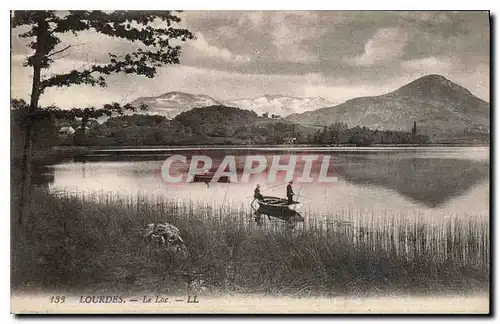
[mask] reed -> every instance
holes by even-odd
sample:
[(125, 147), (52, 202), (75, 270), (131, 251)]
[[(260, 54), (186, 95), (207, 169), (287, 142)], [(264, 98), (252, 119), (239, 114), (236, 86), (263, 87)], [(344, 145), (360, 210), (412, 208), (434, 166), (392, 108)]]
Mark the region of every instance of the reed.
[[(291, 232), (279, 221), (266, 220), (261, 227), (254, 223), (248, 205), (227, 203), (216, 205), (195, 201), (169, 201), (162, 198), (143, 195), (131, 197), (100, 193), (90, 196), (75, 192), (61, 192), (54, 194), (36, 190), (31, 200), (28, 221), (23, 231), (12, 236), (12, 284), (14, 289), (47, 289), (71, 291), (133, 291), (167, 293), (186, 289), (186, 275), (204, 280), (208, 292), (273, 293), (297, 295), (310, 294), (337, 295), (404, 292), (421, 293), (484, 291), (488, 289), (490, 256), (489, 220), (488, 216), (460, 218), (452, 216), (431, 218), (413, 213), (400, 214), (389, 210), (382, 212), (350, 209), (338, 214), (315, 214)], [(178, 227), (188, 245), (190, 255), (187, 260), (180, 261), (161, 255), (150, 256), (139, 234), (140, 230), (146, 223), (165, 220)]]

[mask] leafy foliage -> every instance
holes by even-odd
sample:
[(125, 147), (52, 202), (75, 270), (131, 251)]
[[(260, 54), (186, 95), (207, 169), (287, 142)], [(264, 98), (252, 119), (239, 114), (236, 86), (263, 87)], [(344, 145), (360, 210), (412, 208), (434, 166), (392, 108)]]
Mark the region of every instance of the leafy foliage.
[[(108, 53), (109, 61), (101, 64), (94, 64), (80, 69), (53, 75), (40, 81), (38, 90), (41, 94), (47, 87), (63, 87), (82, 84), (106, 87), (106, 76), (115, 73), (120, 73), (142, 75), (152, 79), (157, 73), (157, 68), (167, 64), (178, 64), (181, 51), (180, 45), (173, 45), (172, 40), (183, 42), (195, 37), (189, 30), (172, 27), (174, 23), (180, 22), (180, 18), (170, 11), (116, 11), (109, 13), (101, 11), (70, 11), (64, 14), (54, 11), (15, 11), (11, 19), (12, 28), (27, 27), (27, 31), (20, 33), (18, 37), (34, 39), (28, 46), (35, 52), (27, 57), (25, 65), (35, 68), (48, 69), (54, 61), (56, 55), (67, 51), (73, 45), (61, 46), (63, 34), (71, 33), (76, 36), (81, 32), (89, 30), (101, 34), (130, 41), (138, 47), (123, 56), (115, 53)], [(161, 24), (164, 27), (153, 27)]]

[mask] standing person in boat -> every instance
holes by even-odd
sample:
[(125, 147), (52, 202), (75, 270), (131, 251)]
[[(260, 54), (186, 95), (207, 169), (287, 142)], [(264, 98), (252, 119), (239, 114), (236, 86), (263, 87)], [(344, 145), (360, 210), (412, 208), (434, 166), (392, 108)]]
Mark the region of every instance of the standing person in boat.
[(209, 174), (209, 170), (207, 169), (205, 171), (205, 175), (206, 177), (205, 182), (208, 189), (209, 186), (209, 182), (208, 178)]
[(292, 186), (293, 182), (292, 180), (288, 182), (287, 189), (287, 194), (288, 202), (290, 205), (293, 201), (293, 196), (295, 195)]
[(255, 189), (254, 190), (254, 199), (258, 199), (256, 200), (261, 201), (263, 200), (263, 196), (260, 191), (260, 186), (261, 185), (257, 184)]

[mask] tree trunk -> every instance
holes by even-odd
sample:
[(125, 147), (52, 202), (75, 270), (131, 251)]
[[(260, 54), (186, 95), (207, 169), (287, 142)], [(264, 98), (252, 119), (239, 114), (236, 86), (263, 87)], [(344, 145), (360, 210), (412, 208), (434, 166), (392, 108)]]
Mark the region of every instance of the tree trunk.
[(32, 161), (34, 136), (34, 116), (38, 107), (38, 103), (40, 95), (41, 73), (41, 58), (44, 53), (42, 54), (44, 34), (47, 33), (47, 26), (45, 21), (38, 23), (39, 30), (38, 31), (36, 41), (37, 45), (33, 61), (33, 72), (31, 98), (27, 116), (27, 123), (25, 135), (23, 153), (20, 170), (21, 174), (21, 186), (20, 190), (18, 224), (21, 227), (28, 213), (29, 199), (32, 187)]
[(40, 82), (40, 66), (34, 67), (33, 82), (31, 101), (27, 116), (28, 119), (24, 142), (23, 154), (21, 164), (21, 187), (19, 203), (19, 213), (18, 222), (20, 226), (27, 214), (28, 201), (31, 191), (32, 164), (33, 146), (33, 139), (34, 125), (33, 116), (36, 111), (38, 104), (39, 94), (38, 90)]

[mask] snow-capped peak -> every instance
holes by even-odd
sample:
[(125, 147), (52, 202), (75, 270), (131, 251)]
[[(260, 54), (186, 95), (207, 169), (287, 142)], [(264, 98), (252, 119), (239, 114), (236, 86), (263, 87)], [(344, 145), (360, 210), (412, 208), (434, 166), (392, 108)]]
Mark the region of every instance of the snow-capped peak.
[(135, 100), (130, 104), (137, 105), (141, 103), (148, 105), (148, 113), (155, 113), (163, 115), (171, 119), (181, 112), (189, 110), (193, 108), (198, 108), (215, 105), (220, 105), (220, 102), (206, 95), (200, 94), (191, 94), (180, 92), (169, 92), (156, 97), (142, 97)]
[(295, 97), (283, 95), (267, 94), (262, 96), (251, 98), (245, 98), (224, 102), (226, 105), (240, 107), (238, 108), (252, 110), (260, 114), (266, 113), (279, 115), (283, 117), (295, 113), (300, 113), (317, 109), (330, 106), (333, 104), (326, 99), (319, 97)]
[(135, 100), (130, 104), (137, 106), (142, 102), (148, 106), (148, 114), (160, 114), (169, 118), (173, 118), (180, 113), (195, 108), (199, 108), (216, 105), (224, 105), (248, 110), (252, 110), (261, 115), (265, 113), (277, 115), (284, 117), (291, 114), (309, 111), (325, 107), (332, 106), (332, 103), (325, 99), (320, 97), (306, 97), (302, 98), (278, 94), (266, 94), (261, 96), (250, 98), (244, 98), (233, 100), (220, 101), (204, 94), (193, 94), (175, 91), (151, 97), (142, 97)]

